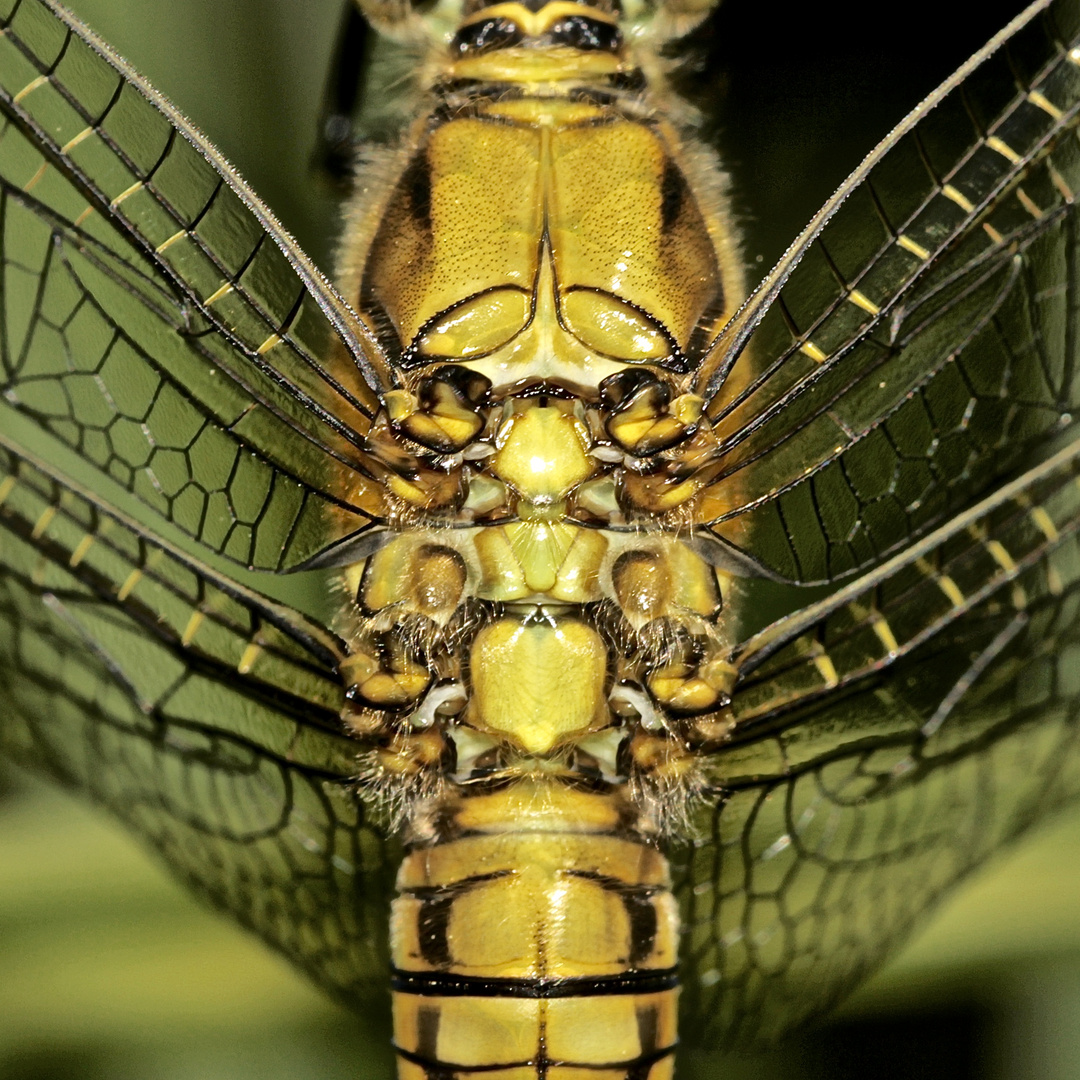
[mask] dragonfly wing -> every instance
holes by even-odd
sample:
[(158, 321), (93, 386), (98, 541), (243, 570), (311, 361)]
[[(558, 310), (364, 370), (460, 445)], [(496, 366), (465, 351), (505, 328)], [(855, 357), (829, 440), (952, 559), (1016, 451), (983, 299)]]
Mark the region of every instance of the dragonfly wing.
[(391, 376), (368, 330), (207, 140), (105, 45), (53, 0), (0, 0), (0, 256), (3, 268), (0, 349), (0, 381), (7, 401), (187, 532), (240, 563), (275, 570), (300, 563), (332, 538), (361, 528), (379, 514), (381, 503), (364, 437)]
[(4, 440), (0, 448), (0, 688), (5, 703), (0, 752), (20, 763), (47, 773), (102, 805), (157, 851), (181, 879), (269, 942), (338, 996), (383, 1011), (386, 921), (397, 855), (355, 786), (356, 748), (337, 723), (342, 692), (335, 668), (341, 648), (333, 637), (290, 610), (260, 598), (172, 548)]
[(725, 331), (701, 377), (723, 460), (699, 516), (778, 572), (802, 582), (836, 579), (878, 560), (1028, 464), (1034, 448), (1070, 421), (1080, 402), (1076, 378), (1077, 194), (1080, 184), (1077, 126), (1080, 121), (1080, 6), (1073, 0), (1034, 4), (903, 122), (839, 190)]
[(689, 926), (687, 1007), (712, 1037), (730, 1045), (765, 1040), (831, 1005), (886, 952), (940, 894), (1047, 811), (1080, 793), (1080, 757), (1076, 752), (1080, 712), (1080, 441), (1075, 440), (1057, 455), (835, 595), (768, 628), (736, 652), (740, 678), (733, 697), (734, 730), (730, 742), (709, 756), (705, 781), (712, 793), (697, 818), (699, 840), (680, 853), (683, 899)]

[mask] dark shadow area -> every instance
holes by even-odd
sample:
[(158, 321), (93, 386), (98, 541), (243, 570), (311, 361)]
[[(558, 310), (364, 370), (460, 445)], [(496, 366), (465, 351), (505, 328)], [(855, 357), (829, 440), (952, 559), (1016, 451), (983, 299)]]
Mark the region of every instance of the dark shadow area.
[(827, 5), (763, 4), (745, 0), (726, 0), (708, 22), (688, 39), (686, 63), (675, 85), (705, 114), (704, 137), (718, 149), (732, 178), (735, 209), (745, 233), (745, 250), (753, 282), (772, 265), (825, 200), (887, 132), (1024, 7), (1015, 0), (993, 0), (985, 4), (916, 2), (899, 7), (842, 0)]
[(791, 1038), (773, 1050), (759, 1055), (709, 1055), (699, 1051), (688, 1052), (679, 1062), (681, 1080), (780, 1080), (985, 1080), (993, 1053), (996, 1014), (988, 1008), (960, 1000), (935, 1011), (901, 1012), (825, 1023)]

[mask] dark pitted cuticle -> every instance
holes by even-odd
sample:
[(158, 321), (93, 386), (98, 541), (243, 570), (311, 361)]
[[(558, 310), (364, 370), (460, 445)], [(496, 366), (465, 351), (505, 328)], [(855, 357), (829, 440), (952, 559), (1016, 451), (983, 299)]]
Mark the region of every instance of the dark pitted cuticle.
[(521, 42), (523, 35), (521, 28), (511, 20), (503, 17), (493, 17), (464, 26), (456, 33), (451, 48), (461, 54), (474, 54), (512, 46)]
[(606, 22), (580, 15), (574, 15), (561, 20), (554, 24), (549, 32), (550, 40), (555, 44), (565, 45), (584, 51), (618, 51), (623, 41), (618, 27)]

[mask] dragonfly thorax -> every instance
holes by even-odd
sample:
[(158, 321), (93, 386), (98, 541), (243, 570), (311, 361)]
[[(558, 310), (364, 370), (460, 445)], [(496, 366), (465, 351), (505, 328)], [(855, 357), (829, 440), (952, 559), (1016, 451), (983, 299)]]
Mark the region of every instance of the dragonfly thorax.
[(391, 163), (378, 157), (360, 174), (354, 220), (372, 228), (348, 241), (343, 252), (343, 290), (372, 327), (386, 353), (414, 380), (449, 362), (484, 375), (498, 395), (542, 381), (594, 399), (602, 382), (635, 364), (661, 375), (689, 376), (744, 293), (731, 228), (723, 216), (720, 187), (669, 120), (641, 105), (642, 78), (636, 60), (623, 45), (619, 20), (601, 8), (559, 0), (534, 11), (519, 3), (501, 3), (467, 14), (438, 60), (443, 76), (435, 84), (438, 105), (416, 143)]
[[(461, 431), (478, 426), (478, 435), (452, 459), (462, 493), (455, 509), (402, 516), (399, 534), (369, 558), (346, 569), (347, 589), (357, 599), (351, 636), (353, 653), (343, 670), (350, 685), (346, 719), (352, 728), (381, 743), (377, 756), (387, 774), (415, 783), (417, 770), (458, 759), (451, 772), (457, 777), (524, 774), (551, 761), (624, 775), (638, 767), (629, 747), (649, 742), (648, 769), (662, 759), (653, 743), (669, 743), (671, 753), (723, 735), (732, 673), (723, 657), (732, 637), (721, 599), (732, 581), (678, 533), (660, 530), (636, 513), (622, 492), (633, 469), (668, 470), (694, 442), (696, 409), (684, 406), (673, 416), (667, 384), (633, 370), (606, 387), (601, 403), (540, 393), (479, 407), (475, 426), (454, 418)], [(611, 430), (627, 441), (675, 445), (640, 459), (621, 448)], [(404, 436), (410, 417), (403, 413), (396, 427), (403, 449), (418, 447)], [(454, 396), (430, 391), (425, 400), (444, 404)], [(600, 751), (584, 753), (582, 744), (601, 736)], [(454, 410), (448, 406), (425, 418), (435, 424)], [(446, 386), (461, 373), (451, 368)]]

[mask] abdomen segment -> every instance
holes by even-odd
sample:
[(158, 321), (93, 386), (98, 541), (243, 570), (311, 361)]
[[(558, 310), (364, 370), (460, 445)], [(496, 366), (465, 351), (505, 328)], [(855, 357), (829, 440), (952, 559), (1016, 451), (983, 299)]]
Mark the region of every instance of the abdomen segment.
[(552, 778), (522, 780), (497, 791), (434, 801), (423, 821), (442, 836), (414, 844), (401, 867), (392, 918), (394, 1028), (401, 1080), (455, 1076), (609, 1080), (661, 1080), (671, 1075), (676, 1037), (678, 916), (664, 855), (634, 828), (624, 797), (572, 788)]

